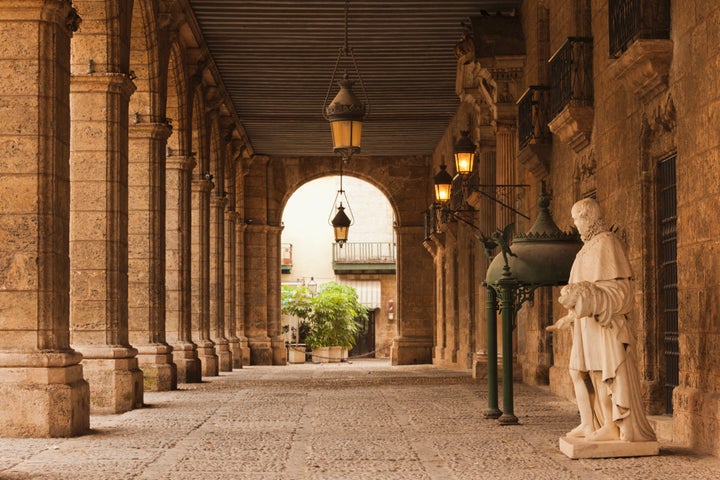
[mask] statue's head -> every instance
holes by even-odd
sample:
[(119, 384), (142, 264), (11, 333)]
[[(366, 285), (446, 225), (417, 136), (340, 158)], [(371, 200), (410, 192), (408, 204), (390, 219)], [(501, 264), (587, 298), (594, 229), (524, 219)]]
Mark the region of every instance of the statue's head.
[(571, 209), (571, 213), (574, 223), (580, 234), (583, 241), (586, 241), (597, 233), (606, 230), (603, 220), (600, 206), (596, 200), (591, 198), (585, 198), (575, 203)]

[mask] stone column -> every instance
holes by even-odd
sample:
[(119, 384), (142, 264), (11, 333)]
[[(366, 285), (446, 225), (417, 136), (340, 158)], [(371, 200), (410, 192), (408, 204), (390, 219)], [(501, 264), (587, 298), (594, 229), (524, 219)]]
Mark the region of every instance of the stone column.
[(458, 293), (459, 284), (458, 279), (458, 227), (457, 222), (452, 222), (445, 225), (445, 229), (446, 236), (443, 259), (444, 259), (444, 299), (445, 305), (444, 312), (446, 344), (444, 363), (448, 365), (456, 363), (459, 344), (459, 316)]
[[(516, 129), (514, 119), (513, 120), (497, 121), (496, 126), (496, 183), (500, 185), (516, 184), (515, 177)], [(497, 224), (498, 228), (502, 228), (516, 220), (516, 215), (510, 210), (500, 205), (497, 205), (496, 214)], [(515, 207), (514, 195), (516, 193), (511, 191), (509, 199), (500, 195), (500, 199), (509, 205)]]
[(227, 197), (214, 194), (210, 198), (210, 278), (210, 332), (211, 338), (215, 345), (216, 354), (218, 358), (218, 369), (225, 372), (232, 371), (232, 354), (229, 347), (229, 343), (225, 335), (224, 290), (224, 268), (225, 264), (224, 257), (225, 252), (224, 237), (224, 211), (227, 204)]
[(236, 254), (236, 225), (239, 220), (237, 212), (233, 209), (228, 209), (224, 212), (225, 226), (225, 264), (224, 271), (225, 279), (224, 284), (225, 320), (224, 324), (225, 328), (225, 336), (228, 341), (232, 359), (231, 370), (235, 368), (242, 368), (242, 353), (240, 347), (240, 340), (237, 335), (236, 284), (237, 275), (236, 264), (237, 259)]
[(272, 227), (268, 227), (267, 242), (267, 265), (268, 269), (267, 294), (267, 301), (268, 335), (271, 339), (273, 355), (273, 365), (287, 365), (287, 351), (283, 337), (280, 336), (281, 312), (281, 294), (280, 290), (281, 278), (280, 258), (281, 254), (281, 237), (282, 227)]
[(177, 388), (177, 370), (173, 362), (172, 347), (166, 343), (165, 274), (166, 221), (165, 216), (165, 148), (170, 129), (166, 123), (138, 123), (129, 126), (129, 142), (128, 263), (128, 317), (130, 342), (138, 349), (138, 363), (143, 372), (145, 389), (155, 391), (173, 390)]
[[(129, 345), (128, 327), (128, 100), (135, 88), (129, 76), (123, 73), (97, 72), (89, 67), (86, 73), (73, 73), (71, 80), (71, 141), (70, 172), (71, 184), (70, 252), (71, 284), (70, 315), (73, 346), (83, 354), (84, 373), (91, 386), (91, 407), (96, 412), (119, 413), (143, 406), (143, 377), (138, 365), (137, 350)], [(87, 29), (104, 21), (96, 19)], [(102, 35), (94, 41), (106, 40)]]
[(250, 348), (250, 365), (271, 365), (273, 361), (272, 343), (268, 333), (268, 264), (267, 243), (268, 229), (267, 225), (259, 225), (249, 224), (245, 232), (245, 334), (247, 335)]
[(215, 351), (215, 345), (210, 336), (210, 305), (209, 252), (210, 234), (209, 229), (210, 195), (213, 185), (211, 179), (200, 173), (192, 178), (192, 204), (193, 208), (192, 223), (192, 261), (191, 265), (192, 277), (192, 330), (193, 338), (197, 344), (198, 356), (201, 362), (202, 376), (217, 376), (219, 371), (218, 358)]
[(235, 365), (236, 368), (250, 364), (250, 346), (246, 331), (245, 275), (245, 232), (248, 225), (239, 219), (236, 225), (236, 259), (235, 266), (236, 270), (235, 291), (236, 307), (236, 330), (239, 341), (239, 357), (233, 356), (233, 360), (235, 363), (237, 358), (241, 358), (241, 366)]
[(423, 248), (424, 226), (409, 225), (396, 227), (399, 257), (397, 261), (397, 277), (398, 299), (397, 303), (398, 335), (394, 340), (391, 355), (393, 365), (432, 363), (433, 313), (433, 294), (434, 282), (432, 258)]
[(434, 286), (435, 310), (433, 330), (433, 351), (432, 355), (433, 363), (439, 363), (444, 359), (446, 342), (445, 333), (445, 303), (444, 298), (445, 294), (444, 243), (445, 236), (444, 233), (436, 232), (423, 242), (426, 249), (431, 255), (433, 260), (435, 284)]
[(69, 1), (33, 1), (19, 2), (2, 0), (0, 4), (0, 59), (9, 73), (3, 80), (0, 91), (3, 119), (0, 125), (0, 279), (0, 398), (9, 408), (0, 408), (0, 430), (3, 436), (22, 437), (64, 437), (82, 434), (89, 429), (89, 387), (83, 376), (80, 354), (69, 347), (69, 264), (68, 260), (69, 224), (69, 78), (70, 38), (79, 20)]
[(192, 342), (191, 271), (191, 173), (196, 163), (193, 157), (184, 155), (167, 155), (166, 160), (166, 333), (168, 343), (172, 346), (173, 361), (177, 368), (177, 381), (181, 383), (201, 383), (201, 363), (198, 357), (196, 344)]
[(251, 351), (250, 365), (272, 365), (273, 361), (272, 341), (268, 334), (268, 284), (269, 280), (268, 253), (268, 167), (269, 157), (256, 155), (252, 159), (244, 179), (243, 197), (246, 222), (244, 260), (245, 330)]

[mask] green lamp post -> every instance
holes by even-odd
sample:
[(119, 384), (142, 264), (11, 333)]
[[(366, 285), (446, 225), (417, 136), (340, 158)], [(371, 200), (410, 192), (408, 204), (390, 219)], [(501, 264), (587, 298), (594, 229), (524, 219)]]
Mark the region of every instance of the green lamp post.
[[(534, 224), (527, 233), (515, 235), (510, 245), (511, 227), (506, 227), (503, 235), (493, 234), (502, 252), (495, 256), (488, 268), (484, 284), (488, 289), (486, 312), (488, 327), (488, 408), (484, 416), (488, 418), (497, 418), (500, 425), (511, 425), (520, 423), (514, 413), (512, 351), (512, 332), (516, 325), (516, 315), (525, 302), (532, 299), (536, 287), (564, 285), (568, 280), (573, 261), (582, 244), (576, 231), (562, 232), (553, 221), (549, 211), (550, 199), (543, 190), (538, 201), (539, 212)], [(503, 404), (502, 412), (498, 407), (497, 374), (497, 345), (496, 316), (498, 305), (501, 313), (502, 334)]]

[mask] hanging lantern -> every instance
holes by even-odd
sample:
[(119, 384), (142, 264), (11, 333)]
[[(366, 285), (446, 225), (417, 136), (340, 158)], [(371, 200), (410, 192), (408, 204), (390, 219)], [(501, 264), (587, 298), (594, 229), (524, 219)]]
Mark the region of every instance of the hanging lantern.
[(469, 131), (461, 131), (461, 136), (453, 146), (454, 155), (457, 173), (461, 175), (466, 175), (472, 172), (475, 158), (476, 146), (469, 137)]
[(450, 198), (450, 194), (452, 182), (452, 178), (446, 170), (446, 165), (442, 164), (440, 167), (440, 172), (434, 176), (435, 195), (435, 199), (438, 203), (445, 204)]
[(344, 211), (345, 209), (341, 202), (337, 209), (337, 213), (331, 222), (334, 230), (335, 241), (342, 247), (348, 238), (349, 228), (352, 223), (350, 219)]
[[(348, 29), (349, 19), (349, 0), (345, 2), (345, 25), (344, 44), (340, 47), (323, 105), (323, 117), (330, 122), (334, 152), (340, 154), (345, 161), (349, 160), (353, 154), (360, 152), (363, 121), (369, 113), (369, 103), (359, 70), (349, 43)], [(359, 84), (364, 102), (359, 99), (352, 90), (355, 80), (350, 80), (347, 69), (342, 79), (337, 82), (340, 90), (328, 105), (329, 94), (335, 83), (336, 75), (341, 61), (347, 65), (351, 65)]]
[(365, 106), (355, 95), (351, 88), (355, 82), (349, 79), (347, 73), (338, 83), (340, 90), (325, 111), (327, 120), (330, 122), (334, 152), (340, 154), (347, 160), (354, 154), (360, 152), (363, 120), (365, 116)]

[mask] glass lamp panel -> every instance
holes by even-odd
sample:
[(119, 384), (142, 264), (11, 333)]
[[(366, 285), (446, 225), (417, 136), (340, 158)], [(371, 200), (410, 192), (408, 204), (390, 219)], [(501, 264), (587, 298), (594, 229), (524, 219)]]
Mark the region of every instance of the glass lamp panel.
[(457, 173), (464, 175), (468, 174), (472, 171), (474, 160), (474, 153), (470, 152), (459, 152), (455, 154), (456, 168)]
[(435, 193), (436, 201), (443, 203), (449, 200), (450, 196), (451, 184), (439, 183), (441, 184), (435, 184)]

